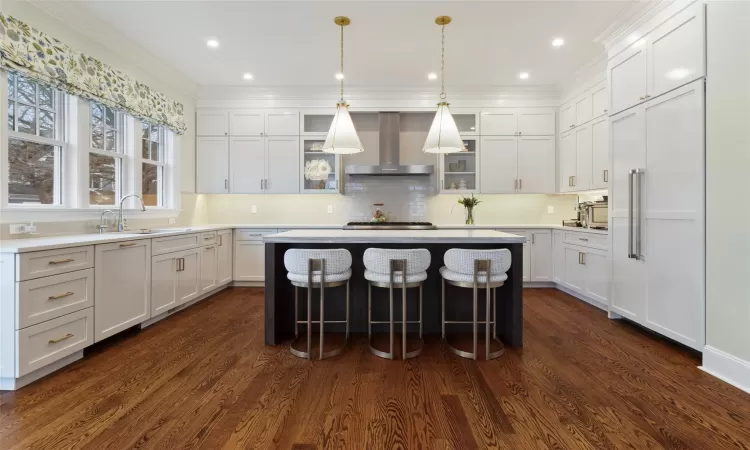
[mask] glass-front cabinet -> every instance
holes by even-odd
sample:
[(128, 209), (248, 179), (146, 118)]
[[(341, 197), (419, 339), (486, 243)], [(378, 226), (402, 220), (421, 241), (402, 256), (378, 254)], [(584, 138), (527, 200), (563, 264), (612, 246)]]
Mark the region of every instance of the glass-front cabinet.
[(451, 109), (451, 112), (459, 132), (462, 137), (471, 136), (477, 136), (480, 134), (479, 125), (479, 112), (465, 111), (458, 109)]
[(306, 136), (301, 138), (301, 147), (300, 151), (301, 159), (301, 192), (306, 193), (338, 193), (341, 191), (340, 187), (341, 159), (339, 155), (331, 154), (322, 152), (322, 148), (325, 141), (325, 134), (319, 134), (316, 136)]
[(455, 193), (459, 194), (479, 192), (479, 153), (478, 148), (479, 142), (477, 138), (464, 138), (464, 147), (465, 151), (456, 153), (444, 154), (439, 155), (439, 189), (441, 193)]
[(302, 111), (300, 119), (300, 136), (316, 136), (320, 134), (327, 134), (331, 126), (336, 110), (335, 106), (327, 110), (320, 110)]

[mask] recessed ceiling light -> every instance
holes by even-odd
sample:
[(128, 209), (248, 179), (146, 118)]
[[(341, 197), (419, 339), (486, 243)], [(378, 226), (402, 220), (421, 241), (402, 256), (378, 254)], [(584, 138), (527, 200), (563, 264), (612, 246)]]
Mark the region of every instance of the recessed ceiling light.
[(560, 38), (554, 38), (551, 43), (553, 47), (559, 47), (563, 46), (565, 42), (564, 39)]
[(214, 38), (207, 38), (205, 42), (206, 42), (207, 47), (214, 49), (219, 47), (220, 45), (220, 43), (218, 39)]
[(243, 75), (243, 79), (246, 80), (251, 80), (253, 79), (253, 75), (250, 73), (244, 73)]
[(344, 78), (344, 74), (342, 73), (337, 73), (335, 76), (336, 79), (339, 80), (343, 80)]
[(519, 79), (520, 79), (524, 80), (529, 78), (529, 73), (527, 72), (520, 72), (518, 75)]
[(429, 72), (427, 76), (428, 80), (436, 80), (438, 77), (436, 73), (434, 72)]

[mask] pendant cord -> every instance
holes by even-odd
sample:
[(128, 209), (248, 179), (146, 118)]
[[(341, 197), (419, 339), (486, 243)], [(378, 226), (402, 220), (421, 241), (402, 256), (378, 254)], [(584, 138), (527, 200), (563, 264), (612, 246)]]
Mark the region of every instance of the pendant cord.
[(445, 66), (444, 62), (445, 58), (445, 48), (444, 44), (445, 40), (445, 26), (444, 23), (441, 27), (442, 31), (441, 44), (441, 90), (440, 99), (446, 99), (445, 88), (445, 75), (444, 77), (445, 70)]
[(342, 24), (340, 27), (341, 31), (340, 32), (340, 70), (341, 76), (340, 85), (341, 103), (345, 102), (344, 101), (344, 27)]

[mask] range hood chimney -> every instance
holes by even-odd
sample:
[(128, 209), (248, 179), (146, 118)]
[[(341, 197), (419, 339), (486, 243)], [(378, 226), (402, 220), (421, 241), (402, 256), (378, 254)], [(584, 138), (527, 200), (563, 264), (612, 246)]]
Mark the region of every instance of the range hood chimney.
[(400, 113), (396, 112), (379, 112), (379, 165), (347, 165), (345, 168), (345, 173), (352, 176), (394, 176), (417, 175), (431, 175), (434, 171), (434, 165), (401, 165), (399, 152), (400, 142)]

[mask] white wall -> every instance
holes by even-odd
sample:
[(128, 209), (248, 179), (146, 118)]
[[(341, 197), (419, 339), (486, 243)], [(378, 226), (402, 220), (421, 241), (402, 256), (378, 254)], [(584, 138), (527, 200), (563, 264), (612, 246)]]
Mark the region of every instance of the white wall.
[(706, 195), (707, 223), (707, 274), (706, 337), (707, 347), (704, 353), (704, 369), (750, 392), (750, 255), (750, 238), (748, 232), (750, 213), (748, 209), (750, 158), (750, 63), (750, 2), (710, 1), (707, 6), (707, 63), (706, 127), (707, 189)]

